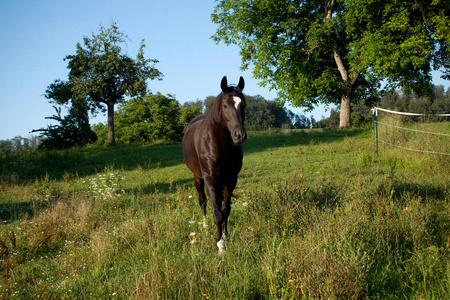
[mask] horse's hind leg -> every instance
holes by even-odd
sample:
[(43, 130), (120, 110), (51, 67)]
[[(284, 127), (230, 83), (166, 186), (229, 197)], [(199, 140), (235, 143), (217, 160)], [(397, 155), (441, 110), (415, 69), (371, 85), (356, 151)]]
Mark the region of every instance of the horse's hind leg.
[(195, 185), (198, 193), (198, 198), (200, 207), (202, 211), (203, 219), (203, 227), (205, 228), (209, 228), (209, 226), (207, 223), (206, 212), (206, 208), (207, 200), (204, 188), (205, 184), (204, 185), (204, 180), (196, 176), (194, 176)]
[(222, 207), (223, 221), (223, 235), (225, 238), (228, 234), (227, 223), (231, 210), (231, 200), (233, 189), (234, 191), (235, 184), (231, 184), (233, 185), (225, 185), (224, 192), (224, 199)]

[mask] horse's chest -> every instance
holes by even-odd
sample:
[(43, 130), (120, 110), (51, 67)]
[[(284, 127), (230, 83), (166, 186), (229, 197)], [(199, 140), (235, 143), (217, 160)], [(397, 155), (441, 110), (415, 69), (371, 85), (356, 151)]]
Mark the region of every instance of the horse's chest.
[(231, 148), (227, 153), (218, 158), (218, 162), (217, 162), (220, 172), (226, 174), (231, 173), (235, 174), (239, 173), (240, 170), (242, 166), (242, 161), (243, 157), (241, 148), (235, 147)]

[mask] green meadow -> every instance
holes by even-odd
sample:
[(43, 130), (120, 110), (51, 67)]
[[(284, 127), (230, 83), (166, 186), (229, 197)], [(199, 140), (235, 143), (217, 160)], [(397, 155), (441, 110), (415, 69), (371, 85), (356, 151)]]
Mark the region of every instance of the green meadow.
[[(0, 157), (0, 294), (3, 299), (444, 299), (450, 296), (450, 156), (410, 152), (381, 145), (377, 156), (372, 129), (352, 129), (323, 131), (315, 130), (249, 132), (249, 138), (244, 144), (244, 163), (234, 195), (226, 254), (219, 257), (215, 241), (215, 228), (204, 229), (192, 176), (183, 162), (180, 143), (107, 147), (92, 146), (62, 151), (34, 152)], [(207, 213), (209, 224), (213, 224), (211, 206), (208, 202)], [(449, 143), (442, 141), (440, 151), (450, 152)]]

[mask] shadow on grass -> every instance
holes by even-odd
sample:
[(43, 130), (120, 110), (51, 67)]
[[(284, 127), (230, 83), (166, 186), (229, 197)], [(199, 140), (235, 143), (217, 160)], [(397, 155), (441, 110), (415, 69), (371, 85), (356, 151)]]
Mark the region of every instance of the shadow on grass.
[(172, 144), (150, 145), (127, 145), (112, 147), (107, 147), (91, 146), (60, 151), (55, 150), (51, 151), (38, 151), (30, 153), (28, 156), (16, 157), (8, 157), (0, 159), (0, 181), (9, 182), (26, 182), (32, 181), (47, 174), (52, 179), (61, 180), (64, 176), (79, 177), (84, 177), (104, 171), (109, 168), (125, 170), (130, 171), (138, 169), (145, 170), (167, 167), (177, 165), (183, 163), (183, 159), (181, 151), (181, 144), (177, 143)]
[(162, 182), (154, 183), (132, 188), (125, 189), (125, 192), (137, 195), (141, 194), (144, 195), (151, 195), (157, 193), (161, 193), (165, 194), (170, 193), (175, 193), (178, 189), (182, 189), (185, 184), (186, 190), (194, 186), (194, 180), (192, 176), (192, 178), (180, 180), (169, 182)]
[(404, 182), (399, 180), (394, 179), (388, 182), (380, 184), (376, 190), (380, 191), (387, 197), (389, 196), (396, 200), (400, 202), (407, 198), (409, 195), (417, 196), (424, 200), (432, 199), (437, 200), (443, 200), (447, 197), (449, 197), (448, 193), (448, 189), (444, 186), (438, 186), (427, 184), (421, 184)]
[(47, 201), (27, 201), (29, 202), (7, 203), (0, 204), (0, 224), (8, 223), (26, 217), (32, 217), (38, 211), (44, 209), (51, 204)]
[[(130, 171), (138, 169), (147, 170), (175, 166), (184, 163), (181, 143), (167, 143), (169, 144), (145, 145), (122, 145), (111, 147), (90, 146), (82, 148), (74, 148), (69, 150), (37, 151), (20, 157), (14, 156), (0, 158), (0, 180), (8, 182), (9, 177), (14, 176), (21, 182), (32, 181), (47, 174), (52, 179), (60, 180), (65, 176), (84, 177), (103, 171), (109, 167)], [(244, 155), (264, 151), (269, 148), (274, 148), (300, 144), (309, 145), (313, 139), (316, 143), (327, 143), (342, 140), (347, 136), (354, 137), (363, 133), (363, 129), (352, 129), (348, 130), (333, 130), (327, 131), (313, 130), (287, 131), (276, 130), (257, 132), (249, 132), (249, 138), (244, 144)]]
[(30, 200), (30, 202), (12, 203), (10, 203), (0, 204), (0, 220), (4, 223), (5, 223), (19, 219), (20, 219), (27, 215), (30, 216), (34, 216), (34, 211), (33, 204)]

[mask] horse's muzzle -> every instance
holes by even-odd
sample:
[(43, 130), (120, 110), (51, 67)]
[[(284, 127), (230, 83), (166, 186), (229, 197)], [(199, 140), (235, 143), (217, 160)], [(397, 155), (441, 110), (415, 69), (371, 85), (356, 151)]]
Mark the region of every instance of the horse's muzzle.
[(232, 133), (232, 139), (234, 144), (242, 144), (245, 140), (247, 137), (247, 135), (245, 129), (240, 130), (238, 129)]

